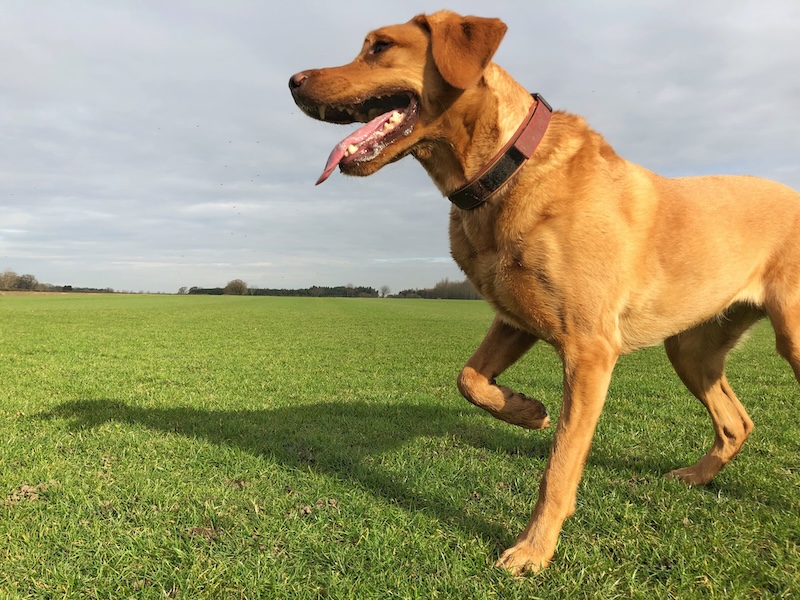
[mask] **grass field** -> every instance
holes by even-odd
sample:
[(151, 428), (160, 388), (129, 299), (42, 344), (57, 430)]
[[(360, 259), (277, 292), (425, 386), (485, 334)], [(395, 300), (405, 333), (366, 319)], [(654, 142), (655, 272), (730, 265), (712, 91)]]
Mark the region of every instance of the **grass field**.
[[(712, 440), (711, 420), (678, 381), (659, 347), (621, 358), (579, 492), (577, 514), (566, 523), (552, 567), (539, 575), (516, 579), (490, 566), (528, 520), (554, 431), (526, 432), (492, 419), (460, 398), (454, 380), (491, 321), (491, 311), (482, 302), (167, 296), (52, 296), (0, 296), (0, 598), (324, 598), (797, 598), (800, 594), (800, 391), (788, 366), (775, 355), (771, 330), (764, 323), (730, 360), (729, 377), (757, 425), (741, 456), (707, 488), (689, 489), (662, 476), (669, 470), (692, 463), (706, 451)], [(561, 375), (553, 349), (539, 344), (501, 380), (543, 400), (555, 419), (559, 415)]]

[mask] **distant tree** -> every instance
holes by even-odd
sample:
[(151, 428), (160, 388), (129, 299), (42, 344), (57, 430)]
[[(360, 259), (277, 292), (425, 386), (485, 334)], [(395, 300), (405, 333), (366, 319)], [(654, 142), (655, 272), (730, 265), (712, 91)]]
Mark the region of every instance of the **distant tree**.
[(0, 290), (9, 290), (16, 289), (18, 276), (16, 272), (8, 268), (0, 274)]
[(414, 289), (402, 290), (395, 296), (402, 298), (422, 298), (437, 299), (441, 298), (454, 299), (480, 299), (481, 297), (468, 280), (458, 281), (451, 281), (446, 277), (435, 284), (433, 288)]
[(387, 285), (384, 285), (380, 287), (380, 296), (384, 298), (388, 297), (388, 296), (391, 292), (391, 288)]
[(29, 291), (38, 289), (39, 284), (35, 276), (31, 274), (25, 274), (18, 276), (15, 289), (25, 290)]
[(480, 297), (468, 280), (458, 281), (452, 281), (448, 278), (444, 278), (438, 282), (430, 292), (430, 297), (435, 298), (466, 299), (478, 299)]
[(180, 295), (184, 295), (188, 293), (188, 288), (185, 286), (181, 286), (183, 287), (180, 287), (177, 293)]
[(230, 281), (229, 281), (223, 290), (223, 294), (228, 295), (248, 295), (248, 289), (247, 285), (243, 280), (239, 279), (235, 279)]

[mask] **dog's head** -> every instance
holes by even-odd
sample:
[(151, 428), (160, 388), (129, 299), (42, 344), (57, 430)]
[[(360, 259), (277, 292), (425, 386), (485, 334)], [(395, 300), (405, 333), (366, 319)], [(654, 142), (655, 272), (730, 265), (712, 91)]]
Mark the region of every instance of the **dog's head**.
[(350, 175), (365, 176), (409, 154), (423, 151), (441, 135), (441, 122), (450, 106), (467, 91), (479, 86), (485, 70), (505, 34), (506, 26), (501, 20), (459, 15), (448, 10), (429, 15), (419, 15), (407, 23), (380, 28), (367, 35), (360, 53), (351, 63), (338, 67), (301, 71), (290, 78), (289, 85), (296, 104), (310, 117), (331, 123), (346, 124), (359, 122), (366, 124), (341, 141), (333, 150), (318, 184), (324, 181), (338, 165), (341, 172)]

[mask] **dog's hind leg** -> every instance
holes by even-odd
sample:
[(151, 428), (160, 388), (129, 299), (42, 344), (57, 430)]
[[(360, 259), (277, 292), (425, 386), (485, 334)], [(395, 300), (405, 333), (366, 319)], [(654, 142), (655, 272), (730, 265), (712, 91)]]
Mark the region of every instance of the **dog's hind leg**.
[(729, 384), (724, 372), (726, 357), (743, 334), (765, 314), (757, 307), (743, 304), (735, 306), (717, 318), (669, 338), (665, 342), (666, 352), (678, 375), (690, 391), (703, 403), (712, 419), (715, 433), (715, 440), (709, 452), (694, 465), (673, 471), (669, 475), (689, 485), (704, 485), (710, 482), (723, 467), (734, 458), (753, 429), (753, 423)]
[(458, 379), (458, 389), (467, 400), (485, 410), (495, 417), (515, 425), (530, 429), (541, 429), (550, 426), (545, 406), (540, 402), (496, 383), (494, 379), (528, 351), (537, 340), (535, 336), (511, 326), (496, 317), (480, 346), (469, 360), (460, 373)]

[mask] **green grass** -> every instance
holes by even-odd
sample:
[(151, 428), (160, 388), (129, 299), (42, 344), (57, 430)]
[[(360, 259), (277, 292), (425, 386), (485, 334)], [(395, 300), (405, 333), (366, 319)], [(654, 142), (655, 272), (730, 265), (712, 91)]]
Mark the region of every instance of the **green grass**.
[[(491, 311), (481, 302), (210, 297), (56, 295), (52, 296), (0, 296), (0, 598), (46, 598), (796, 598), (800, 590), (800, 388), (773, 349), (772, 331), (763, 323), (730, 361), (729, 377), (757, 425), (741, 456), (707, 488), (688, 489), (663, 477), (666, 471), (695, 462), (710, 446), (713, 431), (703, 408), (682, 388), (659, 347), (620, 360), (579, 493), (577, 514), (565, 524), (553, 566), (539, 575), (516, 579), (490, 565), (526, 524), (554, 431), (528, 432), (495, 421), (459, 398), (454, 378), (489, 326)], [(542, 343), (501, 378), (503, 382), (538, 397), (558, 416), (561, 377), (555, 353)]]

